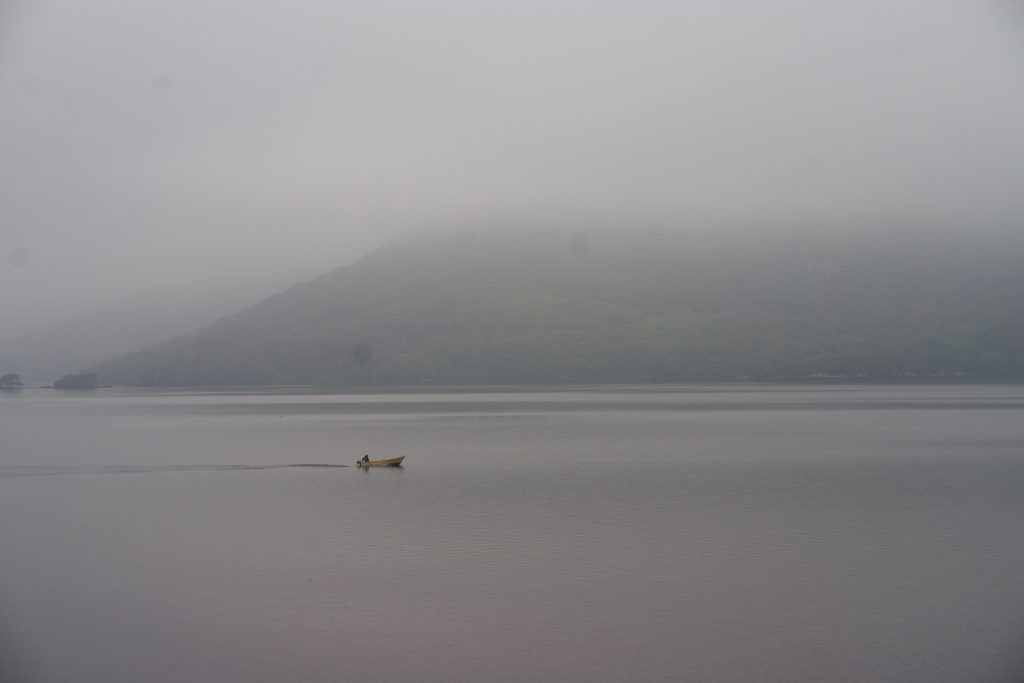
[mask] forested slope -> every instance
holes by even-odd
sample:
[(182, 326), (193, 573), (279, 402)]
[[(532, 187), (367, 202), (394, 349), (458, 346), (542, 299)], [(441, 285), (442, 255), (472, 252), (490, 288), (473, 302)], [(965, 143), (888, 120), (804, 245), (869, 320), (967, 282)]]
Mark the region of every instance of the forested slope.
[(381, 384), (461, 384), (556, 382), (653, 382), (727, 380), (783, 380), (828, 376), (886, 378), (936, 376), (1007, 380), (1024, 378), (1024, 277), (1019, 240), (1009, 237), (979, 242), (951, 238), (788, 237), (768, 243), (751, 240), (691, 240), (652, 230), (635, 236), (591, 235), (556, 229), (517, 235), (471, 231), (399, 240), (348, 266), (269, 298), (197, 332), (93, 367), (103, 381), (138, 385)]

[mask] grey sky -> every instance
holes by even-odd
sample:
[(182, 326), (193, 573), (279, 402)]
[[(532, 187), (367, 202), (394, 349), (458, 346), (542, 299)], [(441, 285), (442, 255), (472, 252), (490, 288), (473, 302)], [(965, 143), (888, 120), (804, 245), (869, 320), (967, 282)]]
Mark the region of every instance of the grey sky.
[(669, 219), (690, 230), (726, 221), (769, 230), (787, 222), (847, 226), (927, 225), (970, 232), (1022, 223), (1024, 203), (1024, 19), (1011, 3), (960, 0), (620, 2), (460, 1), (348, 2), (35, 0), (0, 5), (0, 314), (6, 333), (147, 286), (217, 286), (235, 280), (276, 288), (347, 262), (398, 231), (527, 213), (571, 216)]

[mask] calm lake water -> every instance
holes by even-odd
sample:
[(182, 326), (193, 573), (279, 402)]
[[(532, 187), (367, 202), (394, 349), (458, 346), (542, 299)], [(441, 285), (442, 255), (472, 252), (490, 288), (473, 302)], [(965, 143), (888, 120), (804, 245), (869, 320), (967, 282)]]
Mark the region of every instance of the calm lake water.
[[(31, 390), (0, 395), (0, 677), (5, 681), (740, 681), (1020, 681), (1024, 668), (1024, 388), (1018, 386), (637, 386), (609, 388), (380, 393), (57, 391)], [(404, 469), (365, 471), (346, 466), (363, 456), (408, 456)]]

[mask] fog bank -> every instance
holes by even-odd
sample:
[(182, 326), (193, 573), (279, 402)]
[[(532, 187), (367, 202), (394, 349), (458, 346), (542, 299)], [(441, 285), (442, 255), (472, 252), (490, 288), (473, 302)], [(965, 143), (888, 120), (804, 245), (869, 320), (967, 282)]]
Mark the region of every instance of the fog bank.
[(208, 289), (246, 281), (265, 291), (340, 266), (401, 231), (531, 220), (610, 221), (628, 230), (651, 223), (703, 235), (727, 228), (768, 235), (796, 224), (810, 230), (942, 230), (974, 235), (1021, 224), (1024, 171), (1024, 77), (1021, 16), (1007, 2), (744, 2), (640, 3), (316, 2), (127, 2), (54, 0), (3, 4), (0, 17), (0, 312), (6, 339), (53, 318), (147, 287)]

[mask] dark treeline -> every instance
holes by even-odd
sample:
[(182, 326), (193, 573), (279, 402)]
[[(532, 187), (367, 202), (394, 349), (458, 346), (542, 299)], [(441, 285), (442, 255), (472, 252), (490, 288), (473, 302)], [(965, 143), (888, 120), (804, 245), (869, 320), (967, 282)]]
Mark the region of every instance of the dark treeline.
[(97, 388), (97, 376), (93, 373), (82, 372), (82, 373), (64, 375), (53, 383), (53, 388), (60, 389), (91, 390)]
[(251, 385), (288, 383), (329, 385), (715, 381), (866, 377), (870, 378), (961, 377), (1004, 380), (1024, 378), (1024, 288), (1019, 245), (1012, 237), (983, 242), (942, 238), (787, 237), (769, 240), (693, 241), (651, 230), (633, 238), (552, 229), (513, 238), (483, 231), (398, 241), (349, 266), (293, 288), (195, 333), (94, 367), (103, 382), (145, 385)]

